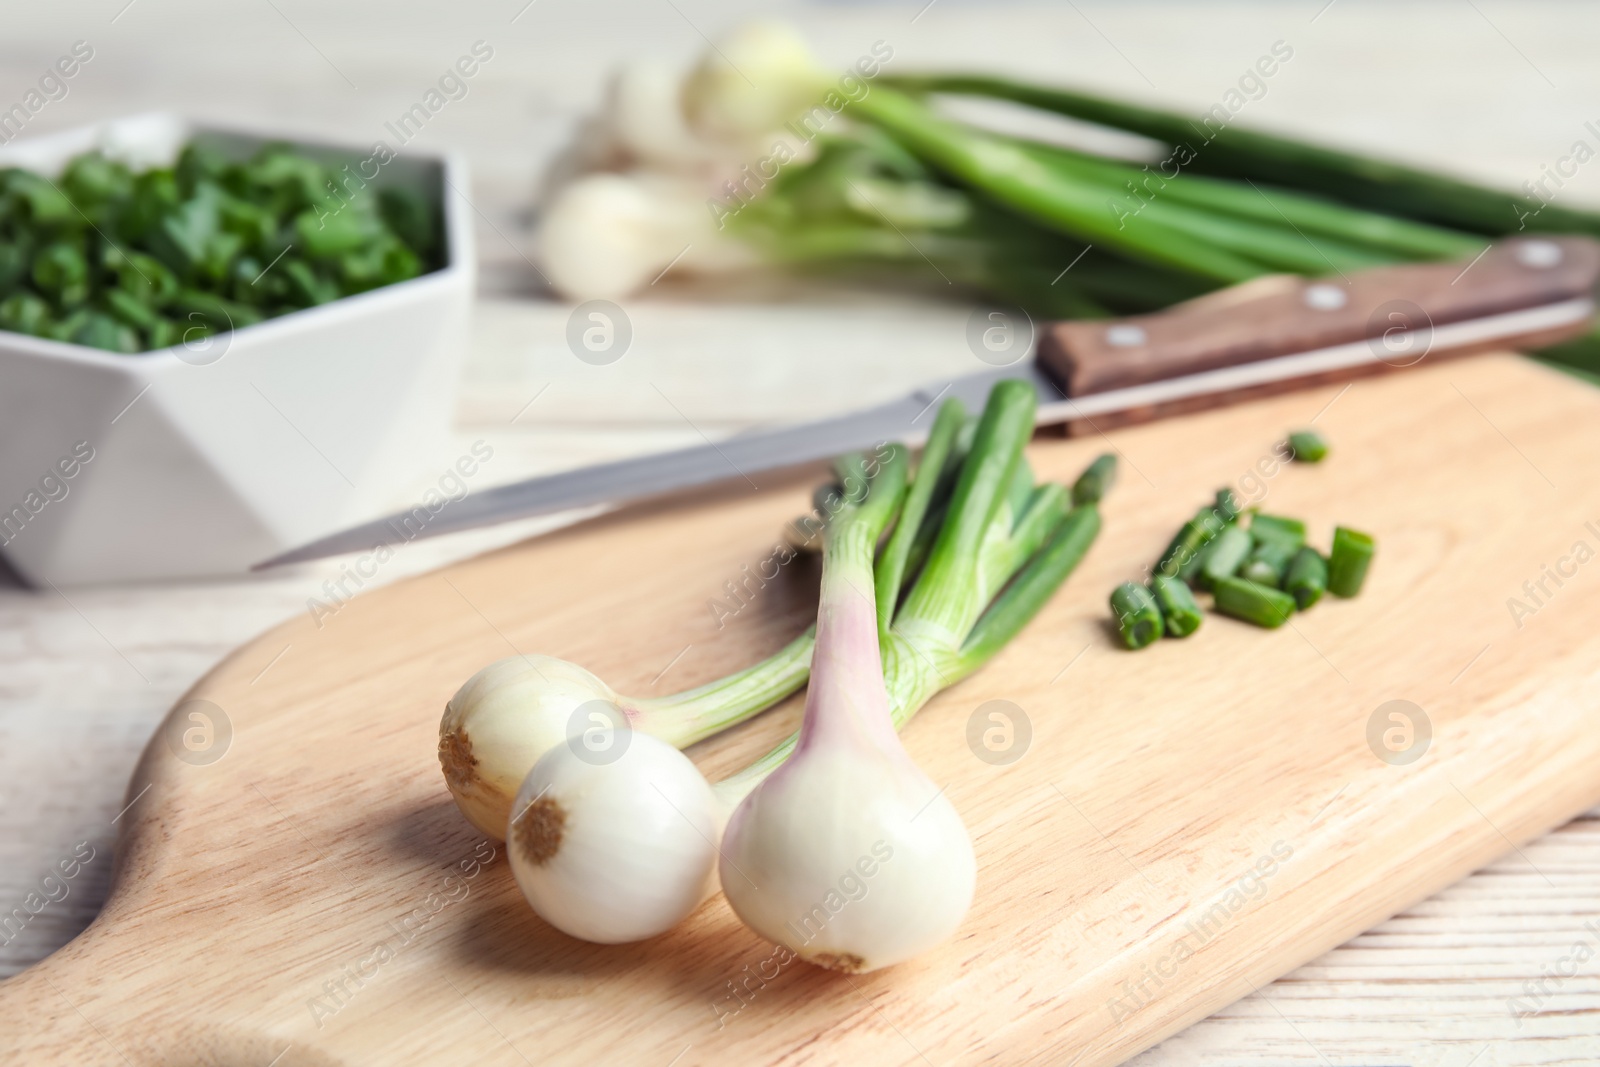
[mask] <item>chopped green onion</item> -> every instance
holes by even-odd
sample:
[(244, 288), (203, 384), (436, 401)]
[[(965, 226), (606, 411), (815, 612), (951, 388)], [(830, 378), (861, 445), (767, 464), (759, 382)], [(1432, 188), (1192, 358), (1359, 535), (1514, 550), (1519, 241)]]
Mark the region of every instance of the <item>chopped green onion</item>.
[(1276, 536), (1271, 536), (1256, 540), (1249, 556), (1238, 574), (1242, 578), (1276, 588), (1281, 587), (1287, 570), (1299, 547), (1289, 540)]
[(38, 296), (28, 292), (17, 292), (0, 302), (0, 328), (36, 336), (43, 336), (51, 323), (51, 310), (49, 304)]
[(66, 339), (75, 343), (114, 352), (131, 353), (139, 351), (140, 345), (138, 337), (134, 330), (110, 316), (96, 311), (84, 311), (81, 323)]
[(1267, 540), (1275, 540), (1290, 544), (1297, 548), (1304, 544), (1306, 539), (1306, 529), (1304, 521), (1265, 513), (1258, 513), (1252, 517), (1250, 532), (1258, 544)]
[(1320, 599), (1327, 587), (1328, 573), (1327, 560), (1316, 550), (1308, 546), (1300, 549), (1291, 562), (1282, 585), (1283, 589), (1294, 597), (1298, 610), (1305, 611)]
[(1371, 535), (1341, 526), (1335, 529), (1328, 565), (1327, 590), (1338, 597), (1354, 597), (1361, 591), (1375, 550), (1375, 543)]
[(1295, 601), (1293, 597), (1277, 589), (1238, 577), (1227, 577), (1216, 581), (1213, 591), (1216, 609), (1222, 613), (1267, 628), (1276, 628), (1282, 625), (1295, 610)]
[(1102, 500), (1105, 494), (1114, 484), (1117, 471), (1117, 460), (1115, 454), (1107, 453), (1098, 456), (1073, 484), (1071, 497), (1073, 505), (1096, 504)]
[(1178, 567), (1176, 577), (1185, 584), (1192, 587), (1198, 584), (1200, 574), (1212, 551), (1217, 538), (1213, 537), (1205, 542), (1198, 550), (1187, 557)]
[(1190, 635), (1201, 625), (1202, 615), (1188, 585), (1182, 579), (1159, 576), (1152, 578), (1151, 591), (1165, 625), (1166, 634), (1179, 638)]
[(1226, 523), (1230, 524), (1235, 523), (1243, 508), (1230, 488), (1224, 487), (1217, 490), (1215, 496), (1215, 509), (1219, 517)]
[(71, 159), (55, 180), (15, 168), (0, 170), (0, 328), (124, 353), (148, 351), (246, 325), (419, 275), (438, 266), (437, 210), (413, 193), (351, 181), (335, 162), (321, 163), (280, 144), (262, 146), (252, 157), (237, 159), (197, 141), (184, 147), (175, 164), (134, 174), (126, 165), (95, 151)]
[(1194, 559), (1205, 545), (1227, 525), (1212, 507), (1199, 509), (1194, 518), (1184, 524), (1174, 536), (1155, 567), (1155, 573), (1171, 577), (1178, 577), (1185, 567), (1191, 566)]
[(32, 272), (32, 281), (39, 292), (55, 301), (63, 308), (75, 307), (87, 299), (89, 291), (89, 268), (83, 251), (78, 245), (62, 240), (47, 245), (35, 255)]
[(102, 295), (111, 313), (128, 325), (138, 330), (151, 331), (161, 317), (159, 313), (122, 289), (109, 289)]
[(1327, 456), (1329, 448), (1325, 440), (1314, 431), (1308, 429), (1291, 433), (1288, 437), (1288, 446), (1295, 462), (1318, 463)]
[(1110, 598), (1110, 606), (1125, 645), (1134, 650), (1145, 647), (1161, 637), (1164, 626), (1162, 615), (1153, 594), (1146, 587), (1133, 582), (1124, 582), (1113, 591)]
[(1230, 525), (1212, 542), (1198, 577), (1201, 587), (1210, 589), (1220, 579), (1234, 576), (1250, 554), (1253, 544), (1250, 532), (1236, 525)]

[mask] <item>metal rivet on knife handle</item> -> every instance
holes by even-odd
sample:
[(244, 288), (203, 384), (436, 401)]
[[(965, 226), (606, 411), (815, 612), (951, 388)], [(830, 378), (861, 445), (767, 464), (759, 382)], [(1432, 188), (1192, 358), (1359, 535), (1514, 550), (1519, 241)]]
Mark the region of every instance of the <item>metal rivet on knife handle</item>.
[(1110, 327), (1106, 332), (1106, 342), (1112, 346), (1121, 347), (1136, 347), (1145, 344), (1148, 336), (1140, 326), (1129, 324), (1120, 324)]
[[(1325, 382), (1388, 369), (1394, 363), (1371, 359), (1372, 311), (1387, 304), (1425, 310), (1436, 331), (1428, 359), (1531, 342), (1546, 344), (1584, 331), (1600, 266), (1600, 243), (1581, 237), (1539, 235), (1500, 241), (1472, 260), (1391, 265), (1351, 273), (1348, 278), (1291, 280), (1285, 286), (1251, 283), (1130, 320), (1052, 323), (1041, 332), (1037, 360), (1079, 404), (1094, 395), (1225, 371), (1211, 386), (1188, 393), (1154, 391), (1148, 398), (1110, 410), (1157, 409), (1164, 403), (1193, 411), (1197, 403), (1176, 404), (1188, 396), (1255, 395), (1279, 382)], [(1138, 345), (1113, 344), (1126, 327), (1137, 327), (1143, 335)], [(1288, 360), (1316, 356), (1296, 372)], [(1345, 297), (1343, 306), (1333, 307), (1335, 289)]]
[(1563, 252), (1560, 246), (1552, 241), (1541, 239), (1531, 239), (1517, 244), (1515, 254), (1519, 263), (1535, 269), (1549, 269), (1559, 264), (1563, 258)]
[(1316, 310), (1337, 310), (1348, 304), (1348, 297), (1345, 291), (1336, 286), (1325, 283), (1317, 283), (1306, 288), (1303, 297), (1306, 306)]

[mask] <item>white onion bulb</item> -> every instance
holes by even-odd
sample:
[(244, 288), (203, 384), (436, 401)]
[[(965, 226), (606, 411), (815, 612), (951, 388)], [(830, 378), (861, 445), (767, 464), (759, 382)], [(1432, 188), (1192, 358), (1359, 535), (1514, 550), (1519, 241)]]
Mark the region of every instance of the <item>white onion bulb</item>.
[(721, 873), (723, 889), (738, 916), (758, 933), (815, 964), (847, 972), (869, 971), (904, 961), (941, 943), (956, 931), (972, 902), (977, 865), (966, 828), (950, 801), (910, 760), (865, 745), (801, 751), (760, 786), (734, 815), (723, 838)]
[(682, 107), (692, 127), (702, 135), (721, 141), (740, 142), (771, 133), (819, 101), (827, 89), (827, 79), (799, 32), (787, 24), (765, 22), (741, 25), (709, 48), (684, 83)]
[(543, 919), (571, 936), (598, 943), (623, 943), (651, 937), (669, 930), (709, 895), (713, 883), (720, 822), (710, 786), (689, 759), (670, 744), (646, 734), (622, 730), (596, 753), (578, 743), (557, 745), (534, 765), (517, 796), (506, 836), (511, 867), (526, 899)]
[(640, 171), (627, 174), (590, 173), (559, 190), (541, 218), (537, 246), (543, 271), (560, 292), (574, 300), (617, 299), (652, 283), (670, 266), (688, 270), (721, 270), (755, 262), (755, 252), (718, 231), (705, 188), (692, 179)]
[[(547, 656), (514, 656), (491, 664), (470, 677), (448, 701), (440, 726), (439, 756), (446, 782), (461, 811), (479, 831), (497, 840), (504, 835), (514, 796), (530, 769), (547, 751), (561, 746), (574, 729), (574, 712), (593, 701), (602, 701), (621, 711), (620, 697), (593, 673), (565, 660)], [(583, 719), (576, 724), (578, 733), (592, 724)]]
[(901, 962), (944, 941), (954, 933), (971, 905), (977, 869), (966, 827), (947, 798), (916, 765), (900, 744), (884, 674), (874, 592), (873, 555), (889, 490), (876, 483), (864, 504), (842, 513), (826, 531), (816, 641), (802, 727), (794, 754), (746, 797), (729, 819), (722, 841), (720, 872), (723, 889), (736, 914), (759, 934), (817, 965), (848, 972), (866, 972)]
[(645, 59), (617, 69), (610, 86), (606, 106), (606, 122), (614, 142), (633, 162), (663, 169), (688, 171), (704, 161), (713, 149), (688, 128), (681, 105), (680, 77), (670, 64)]

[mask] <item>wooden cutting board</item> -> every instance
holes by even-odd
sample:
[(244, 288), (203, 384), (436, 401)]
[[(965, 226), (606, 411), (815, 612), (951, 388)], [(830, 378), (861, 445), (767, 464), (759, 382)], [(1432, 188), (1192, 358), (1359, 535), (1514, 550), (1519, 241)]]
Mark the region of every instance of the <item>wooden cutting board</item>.
[[(709, 601), (771, 553), (778, 528), (808, 500), (809, 480), (775, 478), (613, 515), (358, 597), (329, 616), (293, 619), (233, 654), (196, 686), (149, 747), (130, 785), (111, 898), (97, 922), (52, 958), (0, 985), (0, 1031), (13, 1061), (34, 1064), (662, 1064), (1115, 1064), (1600, 801), (1600, 565), (1587, 566), (1600, 541), (1600, 393), (1514, 356), (1487, 356), (1074, 441), (1037, 441), (1029, 455), (1040, 477), (1068, 479), (1109, 442), (1126, 457), (1100, 540), (1061, 594), (989, 668), (934, 700), (906, 731), (908, 749), (946, 790), (972, 831), (981, 870), (975, 904), (958, 937), (922, 960), (861, 977), (785, 965), (716, 898), (673, 933), (640, 945), (595, 947), (554, 932), (522, 904), (504, 858), (455, 812), (435, 763), (436, 726), (445, 699), (472, 670), (515, 649), (579, 661), (629, 693), (675, 691), (756, 659), (799, 631), (814, 605), (815, 571), (797, 562), (717, 629)], [(1113, 645), (1106, 594), (1157, 555), (1174, 529), (1222, 483), (1275, 511), (1305, 517), (1324, 546), (1336, 521), (1375, 532), (1380, 552), (1361, 598), (1326, 601), (1274, 633), (1211, 615), (1197, 635), (1130, 654)], [(797, 701), (693, 753), (714, 774), (757, 754), (796, 721)], [(992, 725), (990, 700), (1020, 707), (1032, 737), (1013, 763), (980, 759), (966, 738)], [(1269, 469), (1272, 443), (1317, 414), (1334, 452), (1322, 465)], [(1425, 716), (1432, 738), (1405, 751), (1404, 729)], [(1390, 720), (1390, 701), (1412, 701), (1409, 720)]]

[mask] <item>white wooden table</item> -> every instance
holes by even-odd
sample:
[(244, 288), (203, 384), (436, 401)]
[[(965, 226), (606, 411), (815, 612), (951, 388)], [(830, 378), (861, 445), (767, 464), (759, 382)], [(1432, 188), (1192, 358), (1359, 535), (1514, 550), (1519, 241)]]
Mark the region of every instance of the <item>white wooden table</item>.
[[(726, 0), (548, 0), (320, 5), (304, 0), (110, 0), (47, 6), (5, 0), (0, 48), (0, 107), (21, 96), (55, 58), (81, 39), (96, 50), (66, 98), (46, 105), (29, 127), (40, 132), (134, 110), (175, 107), (206, 119), (298, 130), (361, 143), (375, 138), (478, 39), (496, 50), (463, 99), (448, 104), (420, 135), (428, 146), (462, 149), (472, 165), (485, 283), (458, 413), (458, 437), (494, 444), (494, 480), (695, 442), (752, 424), (832, 413), (974, 363), (963, 342), (964, 309), (827, 293), (783, 297), (743, 294), (731, 308), (678, 289), (629, 302), (637, 340), (621, 363), (600, 369), (576, 361), (563, 342), (566, 312), (545, 298), (524, 252), (530, 193), (540, 167), (597, 95), (606, 68), (625, 56), (662, 52), (686, 58), (751, 6)], [(801, 24), (829, 61), (848, 62), (879, 38), (893, 45), (895, 69), (954, 64), (1020, 70), (1203, 112), (1279, 39), (1295, 52), (1238, 120), (1284, 127), (1517, 186), (1566, 153), (1600, 114), (1600, 8), (1484, 0), (1408, 5), (1342, 0), (1253, 5), (1124, 4), (986, 5), (967, 0), (901, 3), (763, 7)], [(1139, 1065), (1495, 1065), (1600, 1063), (1600, 819), (1576, 821), (1139, 1057)], [(60, 945), (88, 922), (104, 897), (124, 783), (154, 724), (182, 691), (231, 647), (288, 614), (303, 610), (331, 569), (314, 566), (262, 578), (68, 591), (67, 597), (0, 585), (0, 914), (18, 905), (55, 863), (86, 841), (97, 853), (67, 894), (0, 946), (0, 974), (12, 973)], [(409, 545), (382, 576), (388, 580), (531, 533), (537, 522)], [(1562, 200), (1600, 202), (1600, 163), (1567, 180)]]

